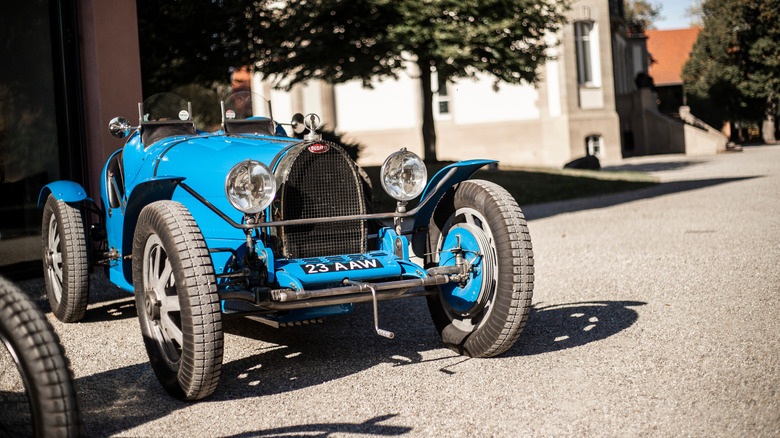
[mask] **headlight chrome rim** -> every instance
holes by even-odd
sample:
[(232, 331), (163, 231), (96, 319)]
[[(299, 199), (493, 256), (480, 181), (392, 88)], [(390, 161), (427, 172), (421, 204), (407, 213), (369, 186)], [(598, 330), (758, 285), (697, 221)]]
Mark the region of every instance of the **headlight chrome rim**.
[(267, 165), (255, 160), (247, 159), (237, 164), (228, 172), (225, 182), (225, 193), (228, 200), (233, 207), (245, 214), (256, 214), (266, 209), (274, 200), (276, 193), (276, 179)]
[(409, 201), (417, 197), (422, 193), (426, 186), (427, 180), (427, 170), (421, 158), (412, 152), (404, 148), (387, 157), (382, 166), (380, 172), (380, 180), (383, 188), (388, 195), (399, 201)]

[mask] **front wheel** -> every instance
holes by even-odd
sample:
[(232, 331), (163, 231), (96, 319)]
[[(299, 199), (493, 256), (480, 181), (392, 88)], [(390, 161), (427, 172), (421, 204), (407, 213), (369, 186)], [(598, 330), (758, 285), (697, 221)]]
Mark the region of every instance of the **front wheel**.
[(193, 217), (182, 204), (171, 201), (158, 201), (145, 207), (139, 217), (133, 243), (133, 280), (140, 325), (150, 362), (159, 381), (171, 395), (184, 400), (197, 400), (209, 396), (216, 388), (220, 375), (223, 356), (223, 338), (220, 303), (211, 258), (204, 239)]
[(427, 266), (442, 266), (455, 264), (459, 257), (471, 266), (468, 277), (459, 282), (439, 286), (439, 293), (428, 298), (428, 306), (436, 327), (446, 345), (459, 353), (474, 357), (491, 357), (503, 353), (513, 345), (524, 328), (530, 311), (533, 288), (533, 255), (529, 231), (523, 213), (512, 196), (503, 188), (491, 182), (479, 180), (469, 180), (460, 184), (445, 195), (438, 205), (429, 225), (429, 249), (426, 261)]

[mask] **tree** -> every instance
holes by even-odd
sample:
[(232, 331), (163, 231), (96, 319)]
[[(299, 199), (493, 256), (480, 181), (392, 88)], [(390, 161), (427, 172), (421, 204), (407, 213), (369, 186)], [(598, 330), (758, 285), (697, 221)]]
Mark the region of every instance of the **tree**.
[(662, 5), (658, 4), (654, 4), (647, 0), (628, 0), (625, 5), (626, 22), (633, 33), (642, 34), (647, 30), (655, 29), (654, 22), (661, 18)]
[(137, 0), (137, 8), (143, 92), (147, 96), (160, 92), (169, 92), (175, 88), (192, 84), (209, 85), (215, 81), (228, 82), (231, 68), (251, 63), (253, 51), (245, 17), (254, 3), (249, 0), (214, 0), (194, 2), (183, 0)]
[(780, 0), (753, 1), (735, 0), (707, 0), (702, 4), (703, 16), (703, 27), (694, 45), (690, 58), (683, 67), (683, 80), (686, 93), (701, 100), (710, 100), (710, 104), (722, 109), (720, 116), (721, 121), (736, 120), (763, 120), (762, 135), (765, 142), (775, 142), (775, 124), (780, 86), (780, 38)]
[(473, 76), (480, 72), (491, 74), (497, 87), (500, 82), (515, 83), (537, 83), (537, 68), (548, 59), (547, 49), (551, 44), (547, 36), (561, 27), (565, 5), (559, 0), (290, 0), (282, 7), (275, 7), (276, 3), (268, 3), (250, 19), (257, 31), (252, 42), (256, 50), (255, 67), (267, 77), (275, 77), (277, 86), (289, 87), (311, 79), (321, 79), (334, 84), (359, 79), (368, 87), (372, 80), (397, 76), (412, 63), (418, 67), (423, 98), (423, 116), (422, 131), (425, 161), (436, 161), (432, 74), (436, 72), (440, 81)]

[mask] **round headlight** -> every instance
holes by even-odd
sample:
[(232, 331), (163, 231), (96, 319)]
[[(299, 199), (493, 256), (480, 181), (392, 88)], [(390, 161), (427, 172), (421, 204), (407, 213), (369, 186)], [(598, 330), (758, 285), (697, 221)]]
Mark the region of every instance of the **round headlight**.
[(408, 201), (418, 196), (424, 190), (427, 180), (427, 170), (422, 160), (415, 154), (409, 151), (404, 148), (399, 151), (392, 154), (386, 159), (381, 168), (380, 175), (380, 180), (385, 191), (392, 197), (400, 201)]
[(251, 160), (245, 160), (232, 168), (228, 174), (225, 184), (226, 196), (233, 207), (246, 214), (256, 214), (268, 207), (274, 199), (276, 188), (276, 183), (273, 174), (267, 166), (257, 161)]

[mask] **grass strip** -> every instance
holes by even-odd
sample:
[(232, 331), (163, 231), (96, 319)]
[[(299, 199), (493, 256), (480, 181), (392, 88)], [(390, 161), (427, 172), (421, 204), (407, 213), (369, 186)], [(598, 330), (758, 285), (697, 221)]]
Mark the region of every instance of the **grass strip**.
[[(589, 170), (541, 168), (507, 168), (501, 167), (493, 169), (487, 167), (478, 171), (472, 178), (488, 180), (499, 184), (512, 194), (521, 206), (574, 199), (642, 189), (659, 183), (658, 179), (648, 174), (637, 172), (612, 172)], [(395, 201), (384, 192), (379, 181), (380, 166), (368, 166), (364, 167), (372, 181), (376, 211), (389, 211), (395, 209)], [(429, 179), (448, 163), (440, 163), (428, 166)], [(412, 206), (417, 202), (412, 201)]]

